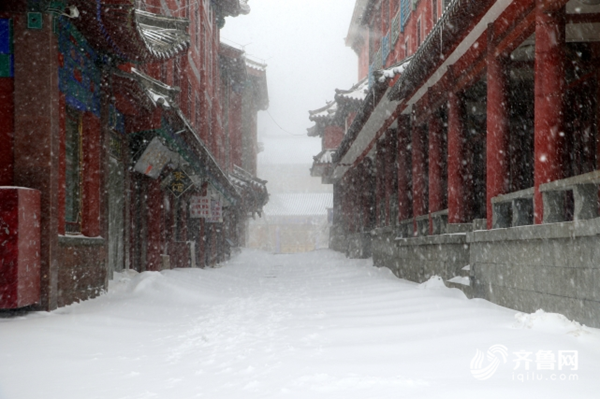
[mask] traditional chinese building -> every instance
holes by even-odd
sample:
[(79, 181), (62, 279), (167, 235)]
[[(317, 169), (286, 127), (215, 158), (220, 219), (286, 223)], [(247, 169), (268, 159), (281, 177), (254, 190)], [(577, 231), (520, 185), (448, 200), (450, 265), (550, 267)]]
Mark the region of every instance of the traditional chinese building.
[(0, 308), (16, 308), (33, 305), (46, 310), (95, 296), (105, 289), (112, 272), (130, 268), (140, 271), (170, 268), (213, 265), (227, 257), (232, 247), (243, 244), (248, 215), (259, 212), (268, 199), (264, 181), (255, 178), (256, 138), (256, 113), (268, 106), (265, 66), (248, 61), (242, 51), (230, 51), (220, 44), (219, 32), (226, 18), (250, 12), (245, 0), (181, 2), (150, 0), (145, 1), (71, 0), (67, 1), (15, 0), (0, 3), (0, 135), (4, 144), (0, 150), (0, 221), (3, 225), (0, 276)]
[(595, 261), (598, 238), (598, 176), (600, 109), (600, 2), (593, 0), (484, 0), (480, 1), (392, 0), (358, 0), (346, 42), (359, 56), (359, 78), (369, 80), (369, 91), (334, 155), (327, 180), (333, 181), (336, 193), (334, 227), (338, 232), (337, 248), (355, 256), (373, 256), (375, 264), (388, 267), (399, 277), (421, 282), (436, 274), (468, 294), (523, 311), (551, 310), (595, 326), (600, 326), (598, 299), (600, 271)]

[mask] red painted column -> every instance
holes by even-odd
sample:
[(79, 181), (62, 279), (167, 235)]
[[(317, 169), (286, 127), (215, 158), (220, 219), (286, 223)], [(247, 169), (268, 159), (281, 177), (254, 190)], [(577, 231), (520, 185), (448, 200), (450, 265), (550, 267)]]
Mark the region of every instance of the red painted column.
[(410, 124), (409, 117), (404, 115), (399, 117), (398, 146), (398, 215), (399, 223), (412, 217), (411, 195), (412, 191), (411, 154), (411, 147), (412, 139), (410, 131)]
[(423, 215), (427, 213), (426, 198), (426, 154), (427, 150), (422, 136), (426, 133), (419, 128), (412, 128), (412, 165), (413, 187), (413, 213), (415, 217)]
[(493, 211), (491, 199), (501, 194), (507, 193), (509, 189), (509, 122), (507, 90), (507, 79), (504, 64), (505, 60), (495, 55), (493, 40), (488, 40), (487, 69), (487, 137), (486, 142), (487, 182), (487, 199), (486, 203), (487, 211), (487, 228), (491, 230), (493, 223)]
[(464, 136), (462, 120), (460, 99), (457, 93), (449, 92), (448, 125), (448, 208), (449, 212), (448, 219), (448, 223), (463, 223), (467, 222), (467, 207), (465, 192), (464, 166), (462, 165), (464, 152)]
[(564, 139), (563, 126), (564, 121), (563, 106), (563, 97), (565, 85), (564, 71), (565, 61), (564, 51), (565, 35), (565, 12), (564, 8), (550, 12), (545, 9), (543, 0), (537, 0), (536, 13), (535, 76), (535, 121), (534, 125), (535, 181), (535, 223), (540, 225), (543, 221), (543, 198), (538, 186), (542, 184), (563, 178), (563, 166), (564, 162), (562, 152)]
[(429, 208), (430, 212), (435, 212), (443, 210), (444, 202), (443, 165), (444, 165), (443, 153), (443, 129), (442, 122), (437, 112), (434, 112), (429, 122)]

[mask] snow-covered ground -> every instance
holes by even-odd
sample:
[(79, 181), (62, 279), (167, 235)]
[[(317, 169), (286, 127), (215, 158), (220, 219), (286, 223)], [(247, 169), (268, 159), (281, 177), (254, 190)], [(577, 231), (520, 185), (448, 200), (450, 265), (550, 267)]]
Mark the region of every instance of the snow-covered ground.
[(437, 278), (420, 285), (396, 279), (387, 269), (373, 268), (370, 260), (349, 260), (329, 250), (297, 255), (274, 255), (247, 250), (221, 268), (121, 274), (112, 282), (107, 295), (49, 313), (39, 312), (16, 318), (0, 318), (0, 399), (188, 398), (387, 398), (600, 398), (600, 331), (575, 324), (558, 315), (541, 313), (526, 315), (479, 300), (467, 300), (459, 290), (445, 288)]

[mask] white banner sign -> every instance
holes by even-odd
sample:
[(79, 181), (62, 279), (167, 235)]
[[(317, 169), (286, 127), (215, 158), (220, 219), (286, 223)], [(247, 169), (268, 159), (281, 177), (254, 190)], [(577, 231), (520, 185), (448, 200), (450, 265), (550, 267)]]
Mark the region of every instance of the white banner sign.
[(210, 197), (194, 196), (190, 198), (190, 218), (210, 218), (212, 213), (211, 212), (211, 201)]

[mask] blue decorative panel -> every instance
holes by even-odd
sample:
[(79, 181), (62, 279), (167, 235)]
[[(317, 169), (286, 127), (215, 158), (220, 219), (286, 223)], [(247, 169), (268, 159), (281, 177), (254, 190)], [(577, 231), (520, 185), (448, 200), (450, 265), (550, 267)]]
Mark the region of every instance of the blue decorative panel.
[(65, 95), (67, 103), (78, 110), (91, 112), (100, 117), (100, 96), (101, 72), (97, 65), (99, 61), (98, 57), (82, 35), (67, 21), (61, 18), (58, 27), (58, 39), (60, 56), (59, 77), (59, 88)]
[(13, 54), (12, 45), (12, 21), (9, 19), (0, 19), (0, 54)]
[(14, 67), (13, 44), (12, 19), (0, 19), (0, 78), (10, 78), (14, 77)]
[(401, 31), (403, 32), (407, 21), (410, 15), (411, 11), (411, 0), (401, 0), (400, 9), (400, 19)]
[(382, 45), (381, 49), (382, 53), (382, 66), (385, 66), (386, 62), (387, 59), (390, 53), (390, 44), (389, 40), (390, 38), (389, 34), (385, 36), (384, 36), (382, 40)]

